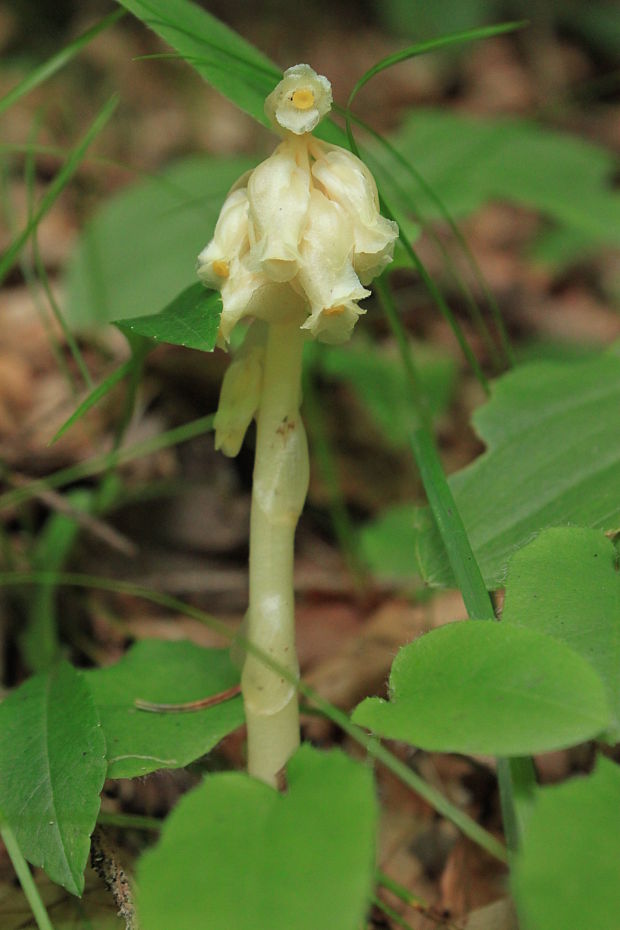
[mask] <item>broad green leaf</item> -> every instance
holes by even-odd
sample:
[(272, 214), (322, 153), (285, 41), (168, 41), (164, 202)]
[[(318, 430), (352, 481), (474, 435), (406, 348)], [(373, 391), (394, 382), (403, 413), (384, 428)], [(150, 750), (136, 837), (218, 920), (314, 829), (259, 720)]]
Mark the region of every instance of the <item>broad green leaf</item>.
[(528, 825), (522, 850), (515, 863), (513, 886), (521, 927), (525, 930), (563, 930), (581, 928), (589, 930), (616, 930), (620, 925), (620, 883), (618, 876), (620, 857), (620, 768), (606, 758), (600, 757), (593, 775), (574, 778), (558, 786), (546, 787), (539, 791)]
[[(601, 147), (565, 133), (548, 129), (529, 121), (517, 119), (484, 120), (438, 110), (425, 110), (413, 114), (392, 142), (411, 162), (455, 217), (470, 213), (488, 201), (500, 199), (537, 209), (561, 225), (600, 241), (618, 243), (620, 239), (620, 195), (614, 191), (611, 183), (615, 164), (613, 154)], [(396, 182), (420, 202), (421, 191), (409, 175), (390, 159), (390, 166)], [(424, 203), (424, 214), (436, 212), (432, 203)], [(380, 162), (387, 157), (377, 149), (375, 156)]]
[[(488, 589), (499, 587), (504, 581), (509, 557), (546, 527), (571, 524), (613, 531), (620, 523), (620, 345), (596, 357), (576, 362), (539, 362), (521, 366), (494, 382), (491, 399), (472, 418), (477, 432), (489, 448), (476, 461), (450, 478), (450, 485)], [(415, 553), (423, 576), (429, 584), (450, 586), (454, 583), (438, 532), (428, 510), (417, 511), (409, 504), (391, 510), (389, 519), (392, 530), (401, 529), (399, 542), (404, 552)], [(384, 531), (381, 519), (365, 528), (365, 547), (368, 552)]]
[(84, 871), (90, 848), (90, 838), (99, 809), (99, 796), (106, 773), (106, 753), (104, 736), (90, 691), (78, 673), (63, 660), (46, 673), (31, 678), (8, 696), (0, 706), (0, 805), (25, 857), (33, 864), (42, 867), (52, 880), (78, 896), (84, 889)]
[(96, 324), (154, 314), (171, 301), (194, 279), (197, 255), (210, 239), (223, 201), (230, 186), (253, 165), (248, 159), (195, 157), (178, 162), (159, 177), (140, 182), (110, 199), (86, 227), (69, 264), (67, 285), (68, 295), (67, 317), (73, 326), (80, 328)]
[(225, 690), (238, 682), (239, 674), (232, 664), (227, 650), (201, 648), (187, 641), (173, 642), (146, 640), (134, 645), (122, 659), (113, 666), (83, 673), (93, 693), (105, 733), (108, 750), (108, 778), (131, 778), (160, 769), (182, 767), (207, 753), (220, 741), (244, 722), (242, 703), (239, 697), (200, 711), (171, 714), (146, 712), (134, 707), (136, 698), (159, 703), (183, 703), (200, 699)]
[[(411, 406), (408, 399), (406, 374), (397, 353), (380, 351), (368, 341), (356, 338), (351, 345), (327, 347), (321, 351), (321, 367), (324, 373), (349, 383), (390, 444), (403, 449), (408, 447), (411, 428)], [(437, 415), (445, 411), (451, 399), (455, 383), (456, 369), (454, 361), (449, 357), (425, 346), (416, 346), (414, 352), (421, 386), (433, 414)]]
[(371, 770), (338, 751), (321, 753), (305, 744), (287, 765), (288, 791), (283, 795), (259, 781), (237, 772), (208, 776), (202, 785), (183, 798), (165, 823), (160, 843), (140, 861), (138, 869), (138, 910), (142, 925), (150, 930), (195, 930), (199, 927), (230, 928), (237, 930), (311, 930), (332, 927), (342, 930), (359, 930), (373, 884), (376, 807)]
[(379, 516), (362, 527), (359, 537), (361, 556), (372, 572), (382, 578), (405, 583), (410, 582), (417, 577), (415, 555), (416, 529), (416, 509), (411, 505), (395, 505), (382, 511)]
[(610, 738), (613, 742), (620, 741), (620, 574), (617, 569), (615, 547), (603, 534), (594, 530), (569, 527), (546, 530), (532, 542), (515, 554), (510, 563), (502, 621), (543, 632), (565, 642), (593, 666), (604, 682), (613, 716)]
[(120, 329), (149, 338), (157, 342), (164, 342), (209, 352), (215, 348), (222, 306), (222, 302), (219, 293), (207, 290), (200, 281), (189, 286), (159, 313), (126, 320), (116, 323)]
[(281, 72), (266, 56), (206, 10), (188, 0), (119, 0), (123, 6), (152, 29), (192, 65), (205, 80), (244, 111), (260, 122), (268, 124), (264, 112), (264, 100), (281, 78)]
[(521, 756), (556, 749), (579, 743), (600, 733), (609, 722), (609, 712), (601, 680), (586, 661), (564, 644), (544, 634), (503, 623), (468, 621), (450, 624), (426, 634), (400, 650), (392, 666), (389, 683), (390, 701), (369, 697), (354, 710), (353, 721), (386, 738), (402, 740), (429, 751)]

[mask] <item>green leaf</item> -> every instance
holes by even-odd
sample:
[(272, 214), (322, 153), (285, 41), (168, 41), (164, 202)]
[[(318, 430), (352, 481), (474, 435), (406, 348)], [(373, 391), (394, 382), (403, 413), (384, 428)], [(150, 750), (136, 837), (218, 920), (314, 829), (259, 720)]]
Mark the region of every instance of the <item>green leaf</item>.
[(244, 111), (267, 126), (267, 121), (264, 112), (264, 100), (281, 78), (280, 70), (262, 53), (210, 13), (188, 0), (120, 0), (123, 6), (153, 30), (191, 64), (205, 80)]
[(142, 858), (138, 868), (138, 910), (142, 925), (151, 930), (194, 930), (198, 927), (231, 928), (238, 930), (315, 930), (334, 926), (341, 930), (359, 930), (373, 884), (376, 807), (371, 770), (338, 751), (321, 753), (305, 744), (287, 765), (288, 792), (283, 795), (259, 781), (235, 772), (206, 777), (203, 784), (182, 799), (166, 822), (159, 844)]
[(392, 666), (389, 685), (390, 701), (368, 697), (354, 710), (353, 721), (384, 737), (401, 740), (429, 751), (521, 756), (569, 746), (599, 734), (610, 720), (602, 683), (589, 664), (570, 648), (549, 636), (512, 625), (494, 622), (466, 621), (447, 625), (424, 635), (400, 650)]
[(546, 530), (539, 537), (515, 554), (510, 563), (502, 621), (543, 632), (565, 642), (593, 666), (604, 682), (613, 716), (612, 728), (609, 735), (612, 742), (620, 741), (620, 582), (614, 545), (601, 533), (593, 530), (571, 527)]
[(197, 282), (184, 290), (159, 313), (117, 322), (117, 326), (123, 331), (141, 335), (157, 342), (164, 342), (209, 352), (215, 349), (222, 307), (220, 293), (207, 290), (201, 282)]
[[(551, 130), (530, 121), (515, 119), (484, 120), (438, 110), (425, 110), (412, 115), (392, 142), (415, 167), (455, 217), (470, 213), (489, 201), (500, 199), (537, 209), (559, 224), (599, 241), (619, 243), (620, 239), (620, 195), (612, 190), (612, 178), (615, 165), (613, 154), (601, 147), (563, 132)], [(419, 203), (422, 192), (407, 173), (390, 159), (389, 164), (396, 182)], [(433, 215), (437, 210), (432, 203), (425, 204), (425, 211)], [(378, 149), (374, 154), (380, 162), (387, 158)]]
[(105, 741), (91, 693), (79, 674), (63, 660), (48, 672), (31, 678), (8, 696), (0, 706), (0, 745), (4, 746), (0, 758), (0, 807), (24, 855), (32, 864), (43, 868), (51, 879), (79, 896), (84, 888), (84, 871), (90, 848), (90, 838), (99, 809), (99, 796), (106, 773)]
[(526, 930), (566, 930), (570, 928), (586, 928), (590, 930), (613, 930), (619, 926), (620, 904), (620, 883), (617, 878), (620, 858), (620, 768), (601, 756), (593, 774), (589, 778), (578, 777), (558, 786), (546, 787), (540, 790), (527, 828), (522, 851), (515, 863), (513, 885), (521, 926)]
[(254, 164), (248, 159), (195, 157), (180, 161), (157, 177), (138, 183), (110, 199), (86, 227), (70, 262), (67, 283), (68, 297), (67, 318), (74, 327), (81, 328), (95, 324), (153, 314), (175, 298), (194, 276), (197, 255), (210, 239), (223, 201), (231, 185)]
[(83, 673), (93, 694), (102, 722), (108, 748), (108, 778), (131, 778), (160, 769), (182, 767), (207, 753), (223, 738), (243, 724), (244, 720), (241, 698), (237, 697), (201, 711), (178, 713), (151, 713), (136, 709), (135, 699), (161, 703), (182, 703), (200, 699), (227, 689), (238, 682), (239, 674), (232, 664), (227, 650), (201, 648), (187, 641), (173, 642), (146, 640), (134, 645), (122, 659), (113, 666)]
[[(351, 385), (388, 442), (400, 450), (409, 447), (411, 429), (411, 407), (407, 394), (407, 378), (397, 354), (380, 351), (369, 341), (357, 338), (347, 347), (329, 346), (321, 351), (321, 369), (326, 374), (340, 379)], [(426, 346), (415, 346), (416, 363), (421, 385), (429, 404), (429, 408), (434, 415), (444, 412), (451, 400), (455, 382), (456, 368), (453, 359)]]
[[(592, 359), (572, 363), (542, 362), (525, 365), (499, 379), (493, 387), (491, 400), (474, 414), (474, 427), (489, 449), (476, 461), (450, 478), (450, 485), (487, 587), (495, 588), (503, 584), (509, 557), (545, 527), (572, 524), (612, 531), (620, 524), (620, 431), (617, 426), (620, 403), (620, 345)], [(428, 510), (417, 514), (417, 529), (401, 538), (401, 545), (412, 552), (415, 546), (423, 577), (432, 585), (451, 585), (453, 581), (440, 538)]]

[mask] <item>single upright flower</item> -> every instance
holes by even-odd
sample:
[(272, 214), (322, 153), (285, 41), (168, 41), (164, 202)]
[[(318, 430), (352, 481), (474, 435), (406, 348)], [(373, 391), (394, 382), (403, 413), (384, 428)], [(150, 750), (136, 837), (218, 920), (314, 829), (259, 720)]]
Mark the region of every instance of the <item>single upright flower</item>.
[[(346, 342), (362, 310), (357, 303), (371, 293), (364, 287), (391, 262), (398, 231), (396, 223), (381, 216), (375, 181), (367, 167), (348, 150), (322, 142), (309, 134), (332, 106), (330, 82), (304, 64), (290, 68), (265, 103), (266, 113), (283, 138), (273, 154), (236, 183), (223, 205), (213, 238), (198, 258), (198, 274), (207, 285), (222, 292), (221, 342), (226, 343), (235, 324), (244, 316), (281, 319), (294, 307), (302, 327), (321, 342)], [(266, 289), (267, 284), (287, 284), (286, 288)]]
[(222, 208), (212, 239), (199, 255), (197, 272), (205, 284), (220, 291), (223, 305), (219, 336), (220, 345), (227, 345), (234, 325), (245, 316), (254, 320), (224, 378), (215, 422), (217, 447), (230, 457), (237, 454), (252, 418), (257, 422), (250, 533), (250, 591), (246, 634), (248, 641), (286, 670), (286, 676), (279, 675), (250, 650), (243, 663), (242, 686), (248, 737), (248, 769), (250, 774), (276, 785), (278, 773), (299, 744), (299, 724), (295, 680), (299, 673), (294, 644), (293, 547), (296, 526), (307, 494), (309, 469), (306, 437), (300, 414), (302, 349), (307, 337), (338, 344), (348, 339), (359, 316), (366, 311), (358, 303), (371, 293), (365, 286), (391, 262), (398, 226), (380, 215), (376, 183), (366, 166), (347, 150), (319, 141), (310, 134), (332, 105), (330, 82), (303, 63), (289, 69), (265, 103), (266, 114), (282, 139), (272, 155), (234, 184)]

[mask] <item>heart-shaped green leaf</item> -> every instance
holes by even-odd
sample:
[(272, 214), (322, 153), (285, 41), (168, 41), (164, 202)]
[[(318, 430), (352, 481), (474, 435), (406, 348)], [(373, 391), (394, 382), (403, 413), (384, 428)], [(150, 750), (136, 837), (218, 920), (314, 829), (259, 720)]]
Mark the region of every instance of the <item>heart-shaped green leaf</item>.
[(285, 795), (239, 772), (208, 776), (202, 785), (183, 798), (167, 820), (159, 844), (140, 861), (138, 871), (138, 909), (142, 926), (151, 930), (195, 930), (199, 927), (230, 928), (237, 930), (311, 930), (332, 927), (342, 930), (359, 930), (373, 883), (376, 807), (371, 770), (337, 751), (322, 754), (305, 744), (287, 765), (288, 790)]
[(104, 730), (108, 748), (108, 778), (130, 778), (164, 768), (178, 768), (186, 765), (208, 752), (227, 735), (243, 724), (244, 718), (241, 698), (237, 697), (203, 710), (170, 714), (146, 712), (135, 707), (136, 698), (158, 703), (185, 703), (219, 693), (238, 683), (239, 673), (230, 660), (228, 650), (202, 648), (187, 641), (176, 642), (145, 640), (134, 645), (123, 658), (113, 666), (84, 673), (95, 700)]
[(616, 552), (612, 543), (601, 532), (575, 527), (548, 529), (516, 554), (510, 563), (505, 602), (502, 616), (504, 621), (546, 633), (566, 643), (594, 667), (604, 682), (613, 716), (609, 737), (614, 742), (620, 740), (620, 576), (616, 567)]
[(599, 758), (595, 771), (589, 778), (575, 778), (558, 786), (547, 787), (539, 791), (526, 829), (522, 850), (515, 863), (513, 885), (521, 926), (530, 930), (566, 930), (570, 928), (583, 928), (589, 930), (614, 930), (620, 926), (620, 768), (606, 758)]
[(222, 307), (222, 302), (219, 293), (207, 290), (201, 282), (189, 286), (159, 313), (120, 321), (116, 324), (121, 330), (149, 338), (157, 342), (163, 342), (204, 351), (213, 351), (216, 342)]
[[(620, 405), (620, 343), (604, 353), (579, 362), (537, 362), (521, 366), (494, 382), (491, 399), (474, 414), (474, 426), (489, 448), (475, 462), (450, 477), (450, 486), (486, 585), (491, 590), (504, 584), (509, 558), (545, 527), (573, 524), (613, 531), (620, 523), (620, 431), (617, 424)], [(393, 551), (397, 543), (416, 562), (426, 582), (435, 585), (453, 586), (455, 582), (438, 529), (429, 510), (405, 505), (394, 508), (365, 529), (363, 547), (375, 570), (390, 570), (389, 557), (382, 544), (387, 538)]]
[(581, 742), (600, 733), (609, 721), (609, 710), (600, 678), (588, 663), (567, 646), (549, 636), (512, 625), (488, 621), (468, 621), (447, 625), (424, 635), (400, 650), (391, 668), (389, 702), (376, 698), (365, 699), (354, 712), (353, 721), (385, 737), (402, 740), (426, 750), (516, 756), (546, 751)]
[(45, 673), (31, 678), (6, 698), (0, 707), (0, 807), (17, 840), (24, 855), (30, 862), (44, 869), (52, 880), (78, 896), (84, 888), (84, 871), (90, 848), (90, 836), (95, 824), (100, 805), (99, 796), (106, 773), (105, 740), (91, 693), (82, 677), (64, 660)]

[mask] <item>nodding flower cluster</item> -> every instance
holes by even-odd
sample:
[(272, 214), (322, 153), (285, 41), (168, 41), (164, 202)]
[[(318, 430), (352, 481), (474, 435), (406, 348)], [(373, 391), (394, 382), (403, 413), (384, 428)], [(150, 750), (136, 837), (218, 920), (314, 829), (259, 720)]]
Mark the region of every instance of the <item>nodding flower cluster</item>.
[(367, 167), (346, 149), (316, 139), (310, 134), (332, 105), (331, 83), (304, 63), (287, 69), (283, 79), (266, 100), (265, 110), (275, 129), (284, 137), (272, 155), (237, 181), (224, 202), (212, 239), (198, 257), (198, 276), (209, 286), (221, 291), (223, 306), (220, 328), (220, 344), (227, 344), (232, 329), (242, 317), (251, 316), (272, 324), (296, 322), (314, 338), (331, 343), (346, 342), (360, 314), (366, 312), (357, 303), (371, 293), (364, 287), (391, 262), (399, 227), (380, 214), (376, 183)]

